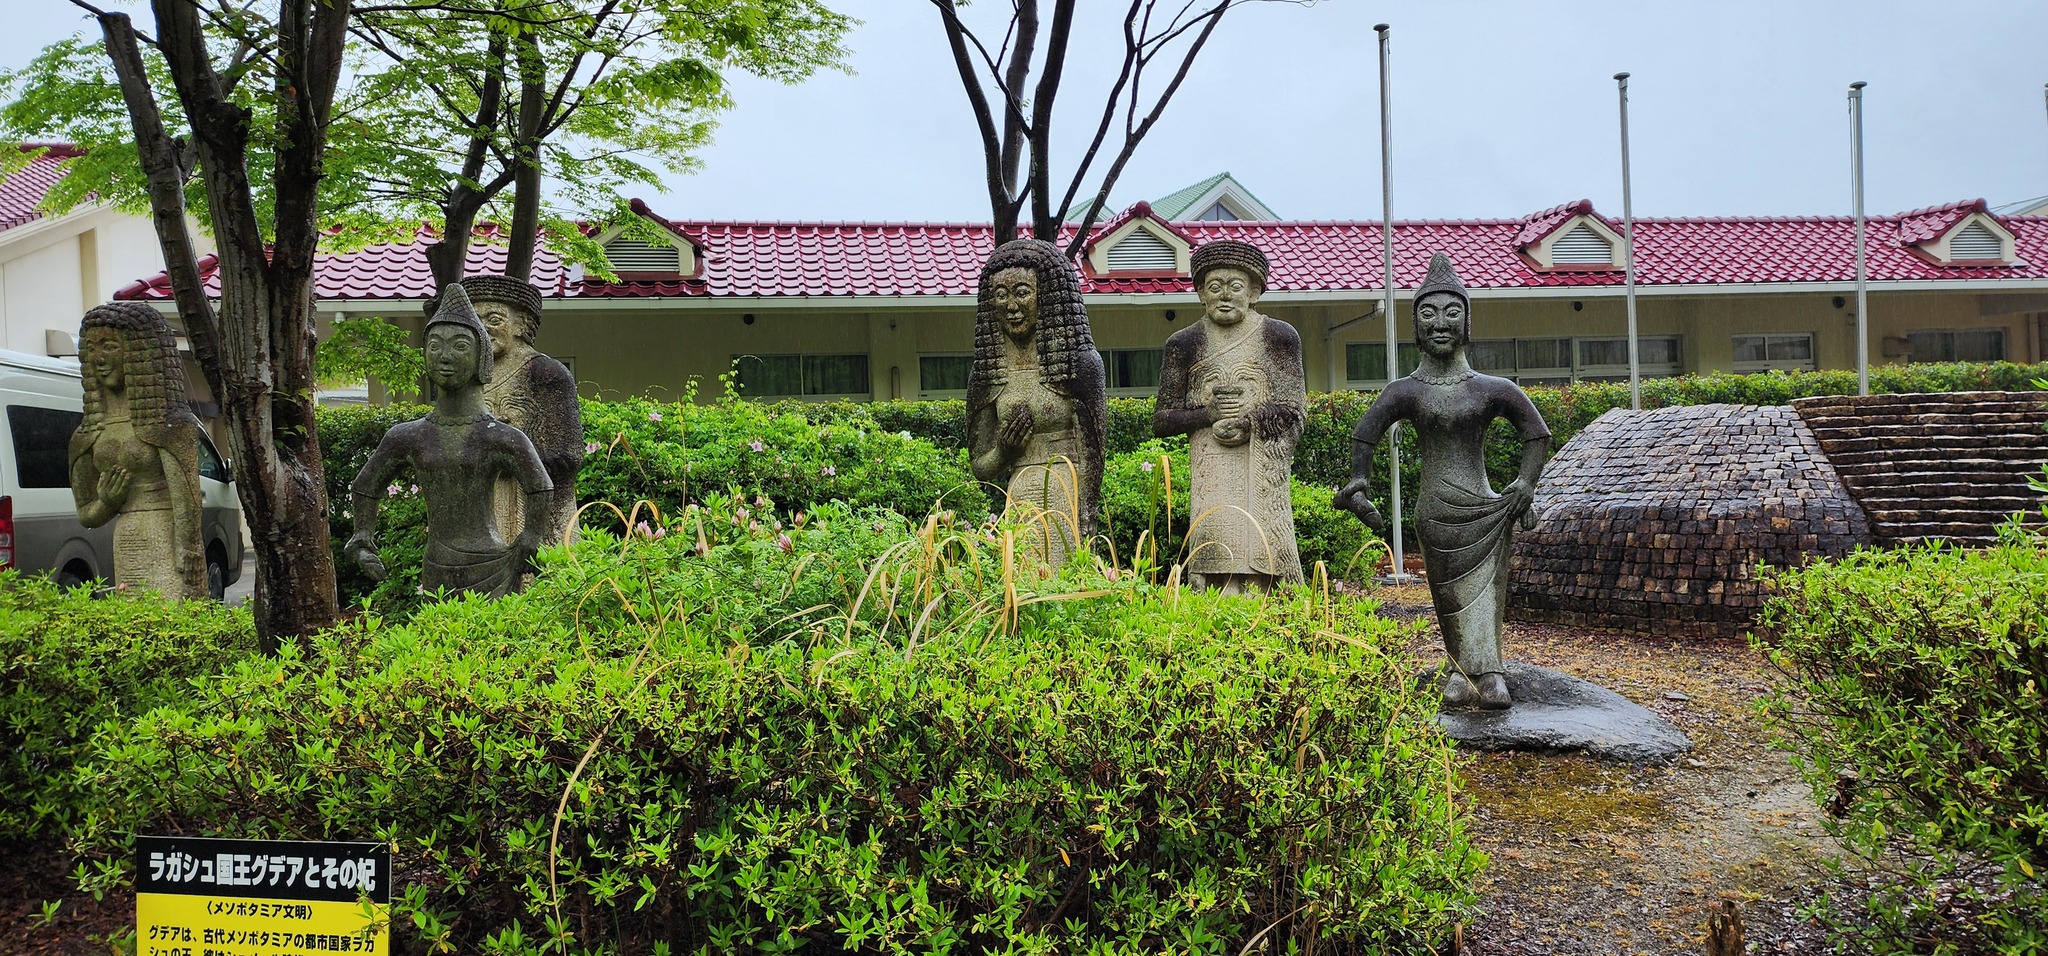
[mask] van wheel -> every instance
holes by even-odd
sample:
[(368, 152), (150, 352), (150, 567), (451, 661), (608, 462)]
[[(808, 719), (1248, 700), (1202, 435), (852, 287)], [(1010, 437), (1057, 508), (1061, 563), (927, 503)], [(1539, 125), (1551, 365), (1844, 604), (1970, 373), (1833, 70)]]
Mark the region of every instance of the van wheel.
[(214, 601), (223, 601), (228, 571), (224, 551), (217, 545), (210, 545), (206, 552), (206, 579), (209, 594)]
[(69, 590), (86, 585), (93, 577), (91, 569), (79, 561), (72, 561), (54, 574), (55, 583), (62, 589)]

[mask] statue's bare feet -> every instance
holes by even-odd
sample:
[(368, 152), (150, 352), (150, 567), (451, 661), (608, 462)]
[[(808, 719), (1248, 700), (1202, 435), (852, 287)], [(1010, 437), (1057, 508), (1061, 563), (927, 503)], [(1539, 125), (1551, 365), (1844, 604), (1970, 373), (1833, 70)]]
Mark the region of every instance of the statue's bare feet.
[(1479, 706), (1488, 709), (1504, 709), (1512, 706), (1512, 698), (1503, 674), (1496, 672), (1479, 675), (1475, 682)]
[(1462, 673), (1452, 669), (1446, 675), (1442, 685), (1443, 708), (1448, 709), (1462, 709), (1481, 705), (1481, 698), (1473, 683)]

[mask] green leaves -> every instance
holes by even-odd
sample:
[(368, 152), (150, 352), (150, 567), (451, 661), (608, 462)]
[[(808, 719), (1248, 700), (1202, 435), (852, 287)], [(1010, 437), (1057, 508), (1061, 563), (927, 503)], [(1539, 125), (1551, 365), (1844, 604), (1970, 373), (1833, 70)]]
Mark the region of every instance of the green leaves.
[(1767, 604), (1758, 621), (1759, 643), (1791, 680), (1786, 689), (1764, 703), (1764, 712), (1848, 843), (1878, 865), (1886, 878), (1864, 906), (1841, 915), (1837, 931), (1881, 952), (2037, 952), (2045, 943), (2038, 920), (2048, 896), (2035, 874), (2048, 864), (2048, 701), (2048, 543), (2037, 534), (2015, 529), (2000, 546), (1976, 552), (1926, 547), (1854, 554), (1842, 560), (1773, 574), (1779, 594)]

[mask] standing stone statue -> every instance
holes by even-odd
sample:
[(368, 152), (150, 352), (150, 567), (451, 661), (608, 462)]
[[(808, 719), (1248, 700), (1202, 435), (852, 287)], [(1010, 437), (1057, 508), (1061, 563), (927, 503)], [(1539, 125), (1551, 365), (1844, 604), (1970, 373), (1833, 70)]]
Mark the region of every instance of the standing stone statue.
[(69, 476), (81, 524), (94, 529), (114, 520), (113, 577), (123, 585), (152, 588), (171, 598), (202, 598), (208, 596), (201, 530), (201, 494), (198, 471), (198, 422), (187, 401), (184, 370), (178, 356), (175, 337), (161, 313), (141, 302), (116, 302), (94, 308), (83, 317), (80, 344), (84, 415), (69, 447)]
[(1056, 567), (1094, 535), (1105, 450), (1106, 395), (1104, 365), (1094, 345), (1074, 266), (1052, 243), (1022, 238), (999, 246), (981, 273), (975, 333), (975, 357), (968, 385), (968, 436), (975, 478), (1001, 491), (1008, 515), (1027, 524), (1023, 547), (1033, 561)]
[[(1500, 646), (1511, 539), (1518, 522), (1527, 522), (1551, 435), (1527, 395), (1510, 380), (1477, 373), (1465, 358), (1470, 336), (1469, 297), (1448, 258), (1440, 253), (1432, 258), (1427, 278), (1416, 294), (1412, 312), (1421, 365), (1411, 374), (1388, 385), (1360, 419), (1354, 431), (1352, 480), (1336, 494), (1334, 503), (1384, 535), (1384, 520), (1368, 499), (1369, 476), (1377, 444), (1396, 421), (1409, 420), (1417, 432), (1423, 474), (1415, 513), (1429, 586), (1449, 660), (1444, 670), (1442, 693), (1445, 707), (1508, 708), (1512, 703)], [(1507, 418), (1523, 440), (1519, 476), (1496, 496), (1488, 481), (1483, 444), (1492, 420)]]
[[(585, 454), (583, 431), (575, 382), (566, 365), (534, 348), (542, 315), (543, 298), (532, 284), (505, 276), (476, 274), (460, 281), (491, 339), (493, 373), (483, 393), (487, 409), (497, 418), (521, 430), (532, 441), (554, 487), (543, 542), (562, 542), (572, 531), (577, 509), (575, 482)], [(517, 481), (509, 477), (499, 480), (493, 498), (500, 534), (512, 540), (523, 531), (524, 493)]]
[(1258, 248), (1237, 240), (1220, 240), (1193, 250), (1192, 277), (1204, 308), (1204, 319), (1173, 334), (1166, 343), (1153, 427), (1155, 436), (1190, 434), (1191, 503), (1186, 565), (1192, 585), (1234, 592), (1304, 579), (1294, 531), (1289, 479), (1295, 447), (1303, 429), (1306, 395), (1300, 339), (1293, 327), (1253, 310), (1265, 288), (1269, 262)]
[[(519, 590), (533, 555), (543, 541), (553, 487), (532, 442), (518, 429), (493, 417), (484, 404), (484, 388), (494, 376), (490, 338), (461, 286), (452, 283), (441, 292), (440, 307), (427, 323), (425, 351), (428, 378), (436, 388), (433, 412), (393, 427), (385, 434), (351, 488), (356, 530), (344, 549), (373, 579), (382, 580), (387, 572), (376, 552), (377, 509), (389, 481), (409, 464), (423, 493), (428, 515), (427, 541), (420, 582), (425, 590), (473, 591), (496, 597)], [(494, 484), (503, 475), (518, 483), (524, 498), (523, 530), (507, 542), (494, 516)]]

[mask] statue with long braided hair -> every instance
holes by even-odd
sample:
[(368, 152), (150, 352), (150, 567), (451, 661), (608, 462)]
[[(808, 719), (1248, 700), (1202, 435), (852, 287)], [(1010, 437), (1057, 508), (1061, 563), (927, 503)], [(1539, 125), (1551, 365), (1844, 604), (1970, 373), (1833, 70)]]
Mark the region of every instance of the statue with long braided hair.
[(198, 470), (198, 422), (187, 401), (185, 376), (173, 332), (158, 311), (139, 302), (116, 302), (93, 308), (83, 318), (79, 342), (85, 413), (69, 447), (70, 481), (81, 524), (93, 529), (114, 521), (113, 572), (117, 584), (155, 589), (172, 598), (202, 598), (208, 595), (201, 531), (201, 493)]
[(1106, 399), (1104, 365), (1094, 346), (1074, 264), (1050, 242), (1021, 238), (1000, 246), (989, 259), (980, 277), (973, 365), (968, 385), (968, 434), (973, 472), (1010, 517), (1025, 524), (1024, 549), (1034, 561), (1057, 568), (1095, 532), (1105, 445)]

